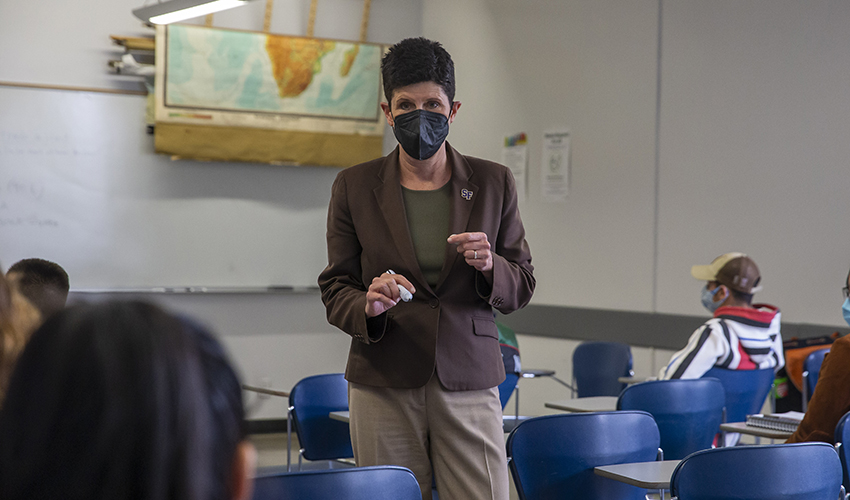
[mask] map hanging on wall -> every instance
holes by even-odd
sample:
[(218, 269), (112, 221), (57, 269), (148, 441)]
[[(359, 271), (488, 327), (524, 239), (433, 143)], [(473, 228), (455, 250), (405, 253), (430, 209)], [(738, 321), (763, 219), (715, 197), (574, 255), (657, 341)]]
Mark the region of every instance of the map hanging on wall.
[(380, 62), (384, 49), (381, 45), (220, 29), (189, 25), (170, 25), (157, 28), (156, 75), (156, 113), (155, 142), (157, 152), (198, 159), (338, 166), (348, 166), (381, 156), (384, 121), (380, 108), (381, 96)]

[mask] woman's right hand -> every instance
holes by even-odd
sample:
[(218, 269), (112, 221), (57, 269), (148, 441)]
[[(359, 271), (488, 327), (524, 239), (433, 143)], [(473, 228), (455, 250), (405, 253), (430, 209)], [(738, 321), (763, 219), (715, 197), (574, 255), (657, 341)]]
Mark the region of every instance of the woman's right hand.
[(400, 292), (397, 285), (403, 285), (411, 294), (415, 293), (415, 288), (404, 276), (397, 274), (384, 273), (380, 276), (373, 278), (372, 282), (367, 291), (366, 298), (367, 300), (365, 310), (367, 317), (374, 317), (384, 313), (397, 304), (401, 299)]

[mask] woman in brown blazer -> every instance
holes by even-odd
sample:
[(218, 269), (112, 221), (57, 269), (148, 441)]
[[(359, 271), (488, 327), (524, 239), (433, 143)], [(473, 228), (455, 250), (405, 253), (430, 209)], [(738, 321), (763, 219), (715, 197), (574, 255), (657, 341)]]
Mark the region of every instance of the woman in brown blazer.
[(333, 184), (327, 227), (328, 265), (318, 278), (329, 322), (353, 337), (346, 372), (349, 385), (352, 442), (358, 465), (394, 464), (409, 467), (418, 476), (424, 499), (431, 499), (432, 468), (441, 499), (508, 499), (508, 479), (497, 385), (505, 379), (492, 309), (509, 313), (528, 304), (535, 286), (530, 254), (518, 209), (515, 182), (506, 166), (462, 155), (445, 142), (449, 124), (455, 119), (461, 103), (454, 101), (454, 69), (450, 56), (439, 43), (419, 38), (402, 40), (388, 51), (381, 64), (387, 102), (381, 106), (401, 146), (389, 155), (342, 171)]

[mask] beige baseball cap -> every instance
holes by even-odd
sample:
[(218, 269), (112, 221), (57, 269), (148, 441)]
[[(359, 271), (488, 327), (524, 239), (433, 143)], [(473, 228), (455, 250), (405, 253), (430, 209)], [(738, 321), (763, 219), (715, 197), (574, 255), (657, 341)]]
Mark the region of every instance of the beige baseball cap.
[(760, 278), (760, 272), (754, 261), (744, 253), (736, 252), (731, 252), (719, 256), (707, 265), (694, 265), (691, 270), (692, 276), (698, 280), (709, 281), (715, 281), (737, 291), (748, 294), (756, 293), (763, 288), (759, 286)]

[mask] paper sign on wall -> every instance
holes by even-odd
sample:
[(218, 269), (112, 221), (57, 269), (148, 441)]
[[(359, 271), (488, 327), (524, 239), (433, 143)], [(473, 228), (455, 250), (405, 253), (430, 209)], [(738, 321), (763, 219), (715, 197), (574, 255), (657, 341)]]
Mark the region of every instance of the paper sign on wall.
[(506, 137), (502, 153), (502, 163), (512, 171), (516, 184), (518, 202), (524, 202), (526, 197), (526, 190), (527, 162), (528, 158), (527, 149), (527, 138), (526, 133), (522, 132), (512, 136)]
[(543, 201), (552, 202), (565, 202), (568, 195), (570, 180), (570, 132), (563, 129), (544, 131), (541, 171), (541, 194)]

